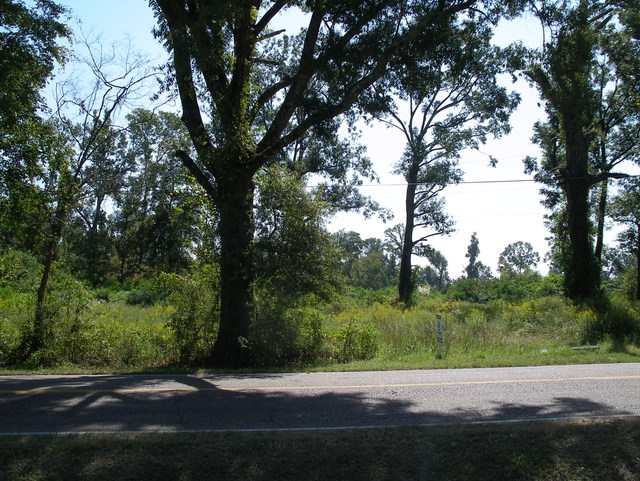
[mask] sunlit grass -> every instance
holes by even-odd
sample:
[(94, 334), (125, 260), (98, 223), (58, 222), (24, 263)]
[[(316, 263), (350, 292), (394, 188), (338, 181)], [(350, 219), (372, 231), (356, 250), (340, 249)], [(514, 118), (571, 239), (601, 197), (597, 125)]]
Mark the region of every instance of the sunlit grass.
[(175, 310), (173, 306), (160, 302), (150, 306), (129, 304), (122, 299), (106, 302), (96, 302), (92, 303), (87, 313), (87, 317), (105, 321), (123, 324), (138, 325), (147, 325), (166, 324)]
[[(306, 332), (303, 338), (323, 343), (314, 347), (315, 357), (273, 365), (263, 361), (259, 370), (344, 370), (485, 367), (614, 362), (637, 362), (640, 358), (640, 348), (629, 343), (614, 342), (606, 338), (598, 340), (594, 349), (574, 350), (586, 341), (585, 334), (601, 321), (592, 309), (576, 306), (560, 297), (546, 297), (515, 303), (498, 300), (483, 304), (447, 300), (436, 297), (422, 297), (414, 309), (403, 309), (381, 296), (367, 303), (350, 301), (322, 307), (310, 307), (289, 312), (290, 318), (317, 312), (323, 321), (311, 331)], [(92, 299), (80, 318), (67, 320), (59, 325), (53, 340), (42, 355), (45, 372), (84, 372), (145, 371), (178, 367), (179, 349), (169, 321), (177, 311), (166, 298), (149, 305), (128, 303), (126, 295), (117, 295), (108, 300)], [(0, 305), (0, 349), (8, 350), (17, 345), (25, 319), (24, 311), (15, 307), (29, 303), (22, 294), (12, 299), (7, 298)], [(637, 304), (629, 303), (618, 308), (630, 319), (640, 322)], [(437, 343), (436, 314), (442, 317), (444, 345)], [(32, 368), (27, 364), (11, 367), (28, 373)]]

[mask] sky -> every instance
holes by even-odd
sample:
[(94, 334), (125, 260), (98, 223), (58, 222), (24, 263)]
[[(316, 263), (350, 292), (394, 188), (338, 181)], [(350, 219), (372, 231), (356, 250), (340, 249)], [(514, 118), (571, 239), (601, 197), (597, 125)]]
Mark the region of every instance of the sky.
[[(472, 234), (477, 233), (480, 250), (479, 259), (496, 273), (498, 257), (507, 245), (519, 241), (529, 241), (542, 258), (548, 250), (546, 238), (549, 234), (544, 224), (545, 211), (540, 203), (539, 186), (523, 173), (523, 159), (528, 156), (539, 156), (539, 149), (531, 141), (534, 123), (545, 118), (537, 92), (522, 79), (510, 87), (520, 92), (523, 101), (511, 118), (512, 133), (497, 140), (491, 140), (478, 151), (466, 151), (461, 154), (460, 167), (464, 173), (464, 182), (459, 185), (447, 187), (442, 194), (446, 200), (446, 211), (456, 222), (456, 230), (452, 235), (432, 237), (429, 244), (443, 253), (449, 262), (449, 273), (452, 278), (460, 277), (468, 261), (465, 256)], [(379, 178), (379, 183), (366, 182), (360, 190), (394, 213), (395, 218), (385, 224), (375, 217), (366, 220), (359, 214), (337, 214), (327, 226), (332, 232), (341, 229), (357, 231), (363, 238), (374, 237), (383, 238), (385, 229), (404, 222), (404, 198), (406, 187), (401, 176), (391, 174), (404, 148), (404, 140), (401, 132), (378, 124), (362, 125), (362, 142)], [(164, 51), (150, 33), (155, 20), (146, 0), (58, 0), (72, 11), (74, 17), (80, 19), (83, 30), (100, 36), (107, 43), (129, 38), (136, 49), (159, 61)], [(539, 25), (531, 18), (500, 27), (494, 40), (501, 45), (520, 39), (533, 48), (541, 46), (542, 37)], [(489, 156), (498, 158), (498, 165), (495, 169), (489, 166)], [(547, 266), (540, 262), (537, 269), (544, 273), (548, 270)], [(297, 33), (297, 28), (288, 28), (287, 34)], [(608, 232), (607, 237), (611, 240), (615, 233)]]

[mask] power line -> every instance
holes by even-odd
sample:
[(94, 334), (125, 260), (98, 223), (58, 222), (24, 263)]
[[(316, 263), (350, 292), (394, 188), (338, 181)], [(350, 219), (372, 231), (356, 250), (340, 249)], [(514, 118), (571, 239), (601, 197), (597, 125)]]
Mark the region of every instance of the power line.
[[(512, 179), (510, 180), (496, 180), (474, 181), (461, 181), (461, 182), (446, 184), (453, 186), (453, 185), (470, 184), (483, 184), (506, 183), (513, 183), (536, 182), (532, 179)], [(406, 182), (402, 183), (382, 183), (362, 184), (357, 187), (404, 187), (408, 185), (431, 185), (431, 182), (421, 182), (409, 183)], [(307, 187), (316, 187), (319, 185), (310, 185)]]
[[(506, 179), (502, 180), (490, 180), (468, 181), (462, 181), (455, 183), (446, 184), (450, 186), (468, 184), (490, 184), (513, 183), (536, 183), (537, 181), (533, 179)], [(409, 183), (406, 182), (402, 183), (386, 183), (362, 184), (356, 187), (402, 187), (410, 185), (420, 186), (421, 185), (431, 185), (431, 182), (421, 182)], [(575, 180), (584, 179), (590, 177), (578, 177), (574, 178), (568, 178), (563, 180)], [(640, 177), (640, 175), (628, 175), (628, 178), (635, 178)], [(318, 185), (309, 185), (306, 187), (318, 187)]]

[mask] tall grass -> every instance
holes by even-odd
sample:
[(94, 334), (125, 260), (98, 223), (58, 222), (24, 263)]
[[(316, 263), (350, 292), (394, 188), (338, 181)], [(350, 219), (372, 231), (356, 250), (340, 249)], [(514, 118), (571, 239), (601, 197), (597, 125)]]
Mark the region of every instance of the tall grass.
[[(438, 365), (433, 362), (442, 356), (445, 360), (441, 365), (472, 365), (521, 363), (526, 364), (558, 360), (560, 355), (570, 361), (578, 358), (574, 348), (586, 343), (599, 343), (601, 358), (609, 355), (611, 350), (636, 354), (640, 345), (636, 336), (640, 329), (640, 313), (636, 305), (628, 302), (611, 310), (599, 313), (587, 307), (575, 305), (562, 297), (543, 297), (516, 303), (493, 301), (484, 304), (459, 301), (449, 301), (438, 298), (423, 299), (414, 310), (402, 310), (390, 304), (377, 303), (359, 308), (358, 313), (362, 323), (371, 327), (376, 332), (378, 360), (417, 362), (423, 361), (428, 366)], [(436, 314), (441, 314), (444, 327), (444, 351), (437, 343)], [(615, 325), (612, 332), (611, 321)]]
[[(634, 360), (640, 353), (640, 304), (616, 298), (598, 309), (575, 305), (562, 297), (552, 296), (513, 302), (497, 299), (482, 303), (449, 300), (441, 295), (421, 296), (412, 310), (395, 305), (391, 291), (360, 292), (325, 305), (314, 302), (268, 312), (282, 319), (277, 323), (262, 313), (271, 330), (263, 330), (261, 336), (247, 342), (262, 368), (273, 367), (332, 369), (442, 367)], [(84, 366), (105, 369), (140, 369), (173, 365), (201, 366), (215, 340), (217, 312), (217, 294), (204, 282), (172, 275), (159, 283), (164, 290), (161, 296), (138, 288), (127, 291), (91, 291), (66, 277), (59, 280), (52, 297), (52, 318), (46, 347), (28, 359), (22, 359), (22, 367), (51, 366)], [(29, 329), (35, 294), (32, 289), (0, 283), (0, 364), (16, 364), (21, 343)], [(444, 349), (437, 344), (436, 313), (441, 315), (444, 327)], [(598, 345), (599, 349), (577, 352), (571, 348), (583, 344)], [(131, 302), (137, 298), (151, 301)]]

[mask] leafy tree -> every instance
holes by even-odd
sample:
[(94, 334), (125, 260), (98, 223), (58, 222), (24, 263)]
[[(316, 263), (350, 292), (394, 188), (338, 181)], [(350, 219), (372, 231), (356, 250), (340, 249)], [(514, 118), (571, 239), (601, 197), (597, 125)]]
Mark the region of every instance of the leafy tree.
[(432, 248), (428, 248), (423, 256), (428, 260), (429, 264), (421, 269), (421, 278), (432, 287), (442, 292), (451, 282), (451, 281), (448, 271), (448, 262), (445, 256), (439, 251)]
[(391, 72), (387, 80), (376, 88), (382, 100), (387, 99), (390, 93), (395, 93), (402, 104), (408, 104), (408, 115), (404, 116), (399, 112), (405, 107), (390, 100), (382, 121), (402, 132), (406, 140), (405, 152), (396, 167), (396, 172), (403, 175), (407, 183), (405, 219), (399, 278), (399, 300), (409, 306), (414, 286), (412, 280), (412, 254), (432, 236), (451, 234), (454, 223), (444, 211), (444, 200), (436, 198), (447, 185), (455, 184), (462, 179), (462, 172), (457, 168), (460, 152), (467, 147), (476, 148), (485, 141), (488, 135), (498, 136), (509, 131), (508, 117), (518, 103), (520, 98), (497, 84), (496, 76), (506, 70), (506, 53), (491, 45), (492, 27), (485, 22), (468, 20), (449, 28), (447, 44), (433, 49), (423, 45), (408, 50), (400, 60), (404, 66)]
[(254, 251), (256, 272), (256, 315), (253, 322), (250, 338), (246, 340), (252, 362), (270, 364), (313, 359), (318, 355), (322, 340), (322, 316), (315, 306), (334, 298), (335, 294), (344, 287), (344, 278), (340, 272), (339, 253), (323, 224), (329, 205), (321, 200), (317, 192), (308, 192), (303, 181), (296, 173), (277, 165), (272, 165), (261, 170), (257, 176), (257, 203), (255, 209), (256, 235)]
[(208, 198), (184, 166), (173, 161), (173, 153), (178, 149), (189, 150), (191, 143), (185, 128), (178, 116), (168, 112), (154, 112), (144, 109), (137, 109), (127, 115), (127, 134), (128, 140), (126, 156), (132, 165), (129, 175), (124, 176), (125, 185), (115, 198), (117, 208), (111, 217), (110, 224), (119, 263), (119, 277), (121, 281), (144, 270), (180, 273), (188, 267), (195, 254), (199, 253), (208, 262), (212, 262), (214, 246), (206, 245), (204, 239), (206, 233), (215, 228), (215, 218), (210, 211)]
[(623, 189), (614, 199), (612, 203), (611, 215), (615, 221), (626, 225), (628, 228), (619, 234), (618, 241), (624, 250), (635, 256), (636, 270), (637, 275), (636, 280), (636, 287), (635, 298), (640, 301), (640, 193), (640, 179), (636, 177), (622, 182)]
[(333, 246), (330, 234), (324, 229), (324, 219), (328, 206), (316, 197), (315, 193), (308, 193), (298, 176), (276, 165), (262, 170), (257, 177), (259, 201), (256, 206), (255, 214), (256, 228), (256, 242), (254, 251), (258, 286), (270, 291), (272, 295), (277, 295), (281, 303), (290, 305), (295, 304), (296, 300), (311, 295), (328, 300), (342, 284), (339, 272), (339, 254)]
[[(348, 111), (385, 72), (391, 61), (406, 47), (421, 36), (440, 46), (448, 41), (439, 28), (480, 2), (472, 0), (437, 2), (374, 1), (369, 3), (336, 1), (306, 2), (303, 6), (308, 23), (301, 48), (281, 70), (278, 55), (263, 48), (267, 39), (278, 34), (269, 27), (276, 15), (301, 4), (287, 1), (262, 2), (255, 0), (212, 2), (202, 0), (150, 0), (158, 21), (157, 34), (172, 54), (171, 72), (179, 93), (183, 111), (182, 115), (197, 152), (197, 159), (180, 150), (177, 154), (214, 201), (219, 215), (221, 278), (221, 324), (213, 355), (216, 364), (238, 365), (242, 360), (242, 338), (248, 338), (254, 307), (252, 291), (255, 275), (252, 258), (255, 173), (312, 129), (319, 128)], [(275, 82), (267, 85), (255, 81), (254, 75), (267, 64), (279, 73)], [(203, 113), (213, 120), (207, 126)]]
[(507, 273), (514, 272), (518, 274), (522, 274), (527, 270), (533, 267), (535, 267), (540, 260), (539, 254), (533, 250), (533, 246), (527, 242), (520, 241), (507, 245), (499, 257), (498, 266), (501, 273)]
[(64, 235), (65, 251), (67, 267), (97, 287), (112, 276), (113, 245), (106, 211), (108, 202), (114, 199), (125, 186), (126, 174), (132, 167), (130, 160), (126, 155), (126, 138), (123, 131), (110, 125), (105, 125), (103, 139), (95, 146), (90, 163), (85, 170), (84, 188), (72, 213), (69, 227), (65, 229)]
[(50, 318), (47, 307), (48, 286), (62, 237), (73, 211), (77, 208), (88, 185), (98, 185), (95, 175), (98, 171), (97, 166), (103, 159), (100, 153), (102, 146), (111, 144), (115, 131), (112, 121), (117, 111), (127, 99), (132, 98), (148, 76), (144, 60), (136, 58), (128, 50), (121, 64), (115, 55), (99, 55), (96, 51), (91, 52), (91, 43), (85, 43), (91, 54), (82, 62), (95, 75), (94, 82), (86, 91), (75, 82), (75, 77), (57, 85), (56, 118), (49, 123), (51, 127), (49, 136), (39, 139), (43, 154), (40, 158), (39, 175), (34, 178), (37, 187), (42, 188), (45, 199), (45, 219), (41, 233), (41, 246), (43, 269), (41, 280), (38, 288), (32, 334), (29, 343), (29, 352), (35, 352), (43, 347)]
[(4, 0), (0, 5), (0, 148), (4, 150), (7, 131), (21, 123), (31, 121), (43, 104), (41, 93), (56, 64), (65, 61), (65, 49), (57, 42), (70, 36), (70, 31), (59, 19), (65, 12), (64, 8), (50, 0), (34, 0), (29, 8), (23, 0)]
[(62, 64), (66, 58), (66, 50), (58, 43), (70, 36), (70, 30), (59, 20), (66, 10), (50, 0), (38, 0), (27, 5), (22, 0), (6, 0), (0, 3), (0, 218), (1, 244), (34, 251), (38, 236), (38, 226), (42, 223), (43, 209), (45, 201), (35, 179), (40, 175), (39, 157), (47, 142), (39, 142), (51, 135), (51, 126), (43, 123), (38, 115), (44, 104), (41, 91), (51, 76), (56, 64)]
[(392, 285), (396, 278), (396, 266), (394, 249), (387, 243), (375, 238), (362, 239), (357, 232), (342, 230), (332, 235), (335, 245), (342, 253), (342, 271), (347, 279), (348, 283), (356, 287), (372, 289), (379, 289)]
[(593, 172), (605, 177), (602, 181), (596, 211), (597, 229), (596, 233), (595, 256), (600, 263), (604, 246), (604, 230), (610, 177), (620, 177), (613, 171), (629, 160), (640, 164), (640, 111), (637, 107), (640, 100), (640, 81), (637, 74), (631, 73), (640, 71), (640, 44), (637, 39), (633, 40), (633, 32), (629, 29), (620, 30), (610, 25), (601, 35), (601, 52), (593, 69), (594, 84), (598, 93), (597, 102), (599, 106), (596, 119), (596, 139), (592, 151)]
[[(537, 10), (541, 19), (551, 31), (551, 38), (537, 59), (529, 65), (527, 75), (537, 87), (544, 101), (549, 118), (547, 124), (537, 124), (535, 140), (543, 147), (543, 160), (539, 166), (529, 160), (527, 170), (539, 172), (535, 178), (551, 187), (546, 190), (548, 208), (563, 204), (561, 222), (555, 222), (556, 240), (561, 241), (561, 248), (557, 249), (564, 272), (566, 295), (575, 300), (590, 298), (598, 292), (600, 280), (598, 263), (593, 246), (589, 198), (593, 186), (610, 178), (621, 176), (611, 171), (617, 164), (617, 152), (607, 153), (604, 147), (610, 143), (608, 139), (616, 139), (626, 129), (617, 112), (610, 118), (617, 95), (607, 93), (612, 76), (609, 67), (617, 62), (597, 63), (609, 58), (613, 60), (606, 48), (606, 38), (615, 32), (619, 17), (628, 7), (622, 2), (613, 2), (580, 0), (579, 2), (552, 2)], [(633, 77), (624, 73), (626, 62), (619, 62), (615, 70), (615, 78), (623, 82)], [(599, 160), (599, 168), (595, 169), (594, 157)], [(630, 40), (628, 44), (637, 50), (637, 45)]]
[(491, 273), (490, 268), (486, 266), (480, 261), (478, 259), (480, 252), (479, 245), (479, 241), (477, 237), (477, 233), (474, 232), (471, 237), (469, 246), (465, 255), (469, 260), (469, 264), (465, 268), (466, 278), (470, 279), (491, 278)]

